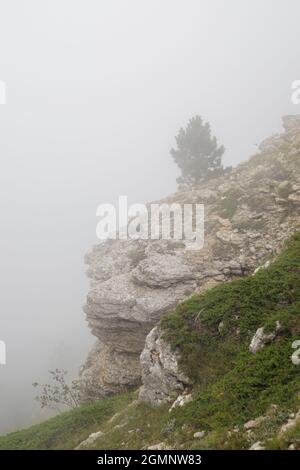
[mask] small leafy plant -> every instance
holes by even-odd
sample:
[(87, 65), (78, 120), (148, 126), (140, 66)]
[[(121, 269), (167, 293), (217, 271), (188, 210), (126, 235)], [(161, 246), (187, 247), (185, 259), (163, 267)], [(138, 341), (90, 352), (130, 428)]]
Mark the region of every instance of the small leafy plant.
[(36, 399), (40, 404), (42, 408), (49, 408), (57, 411), (61, 411), (61, 408), (69, 408), (74, 409), (78, 407), (80, 403), (80, 394), (81, 396), (80, 384), (78, 380), (73, 380), (70, 385), (66, 382), (67, 370), (54, 369), (49, 371), (52, 381), (50, 384), (40, 384), (37, 382), (33, 383), (34, 388), (39, 388), (40, 392)]

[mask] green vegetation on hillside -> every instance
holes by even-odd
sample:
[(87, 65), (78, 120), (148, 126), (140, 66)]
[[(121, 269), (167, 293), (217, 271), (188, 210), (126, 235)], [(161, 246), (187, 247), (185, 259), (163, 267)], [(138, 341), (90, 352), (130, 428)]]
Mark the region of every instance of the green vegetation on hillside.
[[(175, 312), (165, 317), (161, 323), (165, 333), (165, 337), (181, 354), (181, 367), (194, 382), (195, 399), (184, 407), (177, 417), (177, 421), (188, 422), (196, 427), (200, 426), (208, 431), (234, 426), (267, 412), (269, 407), (274, 404), (280, 406), (283, 413), (300, 405), (300, 368), (291, 362), (292, 342), (300, 338), (300, 235), (296, 234), (286, 249), (268, 269), (261, 269), (256, 275), (218, 286), (202, 295), (198, 295), (179, 305)], [(249, 346), (252, 336), (258, 328), (264, 326), (267, 332), (275, 329), (276, 321), (280, 322), (281, 328), (275, 340), (256, 354), (249, 353)]]
[(91, 404), (83, 405), (71, 411), (65, 412), (53, 418), (24, 430), (14, 432), (0, 438), (0, 450), (35, 449), (35, 450), (52, 449), (72, 449), (85, 439), (92, 433), (98, 431), (101, 426), (116, 413), (123, 409), (132, 399), (132, 394), (125, 394), (119, 396), (108, 398)]
[[(287, 448), (291, 443), (300, 449), (299, 424), (284, 435), (278, 436), (279, 427), (288, 420), (289, 414), (300, 409), (300, 366), (294, 365), (291, 360), (293, 341), (300, 339), (300, 234), (296, 234), (287, 245), (285, 250), (269, 268), (261, 270), (254, 275), (218, 286), (200, 295), (196, 295), (179, 305), (176, 310), (162, 319), (161, 324), (165, 337), (181, 354), (181, 367), (193, 382), (192, 390), (193, 400), (182, 407), (176, 408), (169, 412), (169, 405), (153, 408), (144, 403), (137, 403), (135, 393), (106, 399), (77, 409), (25, 430), (0, 438), (0, 449), (74, 448), (91, 433), (100, 430), (104, 433), (91, 447), (99, 449), (141, 449), (163, 442), (168, 448), (203, 449), (248, 449), (255, 441), (260, 440), (269, 448)], [(276, 322), (280, 322), (280, 329), (273, 341), (255, 354), (249, 352), (249, 344), (256, 330), (262, 326), (267, 331), (274, 331)], [(248, 434), (244, 428), (244, 422), (264, 415), (264, 421)], [(205, 436), (200, 439), (194, 437), (194, 432), (205, 431)]]

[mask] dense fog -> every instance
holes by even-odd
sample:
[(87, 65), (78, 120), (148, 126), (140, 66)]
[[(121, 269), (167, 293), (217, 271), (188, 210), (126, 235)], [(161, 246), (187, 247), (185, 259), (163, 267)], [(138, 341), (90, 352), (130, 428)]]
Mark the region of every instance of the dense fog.
[(8, 364), (0, 366), (0, 433), (43, 419), (34, 398), (33, 382), (47, 380), (48, 369), (65, 367), (74, 377), (93, 341), (82, 312), (88, 285), (85, 275), (84, 256), (96, 242), (96, 207), (103, 202), (116, 202), (119, 195), (127, 195), (131, 202), (145, 202), (165, 196), (176, 190), (177, 169), (169, 154), (177, 131), (196, 113), (211, 123), (212, 131), (226, 148), (224, 164), (234, 165), (254, 153), (263, 138), (281, 130), (281, 115), (300, 112), (298, 107), (291, 102), (291, 85), (299, 76), (299, 25), (300, 5), (297, 0), (163, 0), (110, 0), (43, 0), (0, 0), (0, 79), (6, 83), (6, 105), (0, 105), (0, 209), (1, 213), (0, 278), (0, 339), (6, 342)]

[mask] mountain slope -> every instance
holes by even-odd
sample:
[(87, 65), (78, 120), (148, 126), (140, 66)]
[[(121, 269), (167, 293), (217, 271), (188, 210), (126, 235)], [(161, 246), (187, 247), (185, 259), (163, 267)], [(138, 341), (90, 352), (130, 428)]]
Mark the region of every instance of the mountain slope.
[[(300, 365), (295, 365), (291, 360), (293, 341), (300, 339), (300, 234), (295, 234), (280, 255), (266, 268), (260, 269), (256, 274), (215, 287), (182, 303), (171, 313), (162, 319), (159, 328), (163, 341), (167, 341), (176, 352), (181, 370), (190, 379), (181, 396), (189, 398), (183, 406), (174, 406), (170, 411), (171, 403), (154, 406), (138, 400), (135, 392), (101, 400), (91, 405), (86, 405), (28, 429), (0, 438), (0, 449), (9, 448), (75, 448), (93, 432), (102, 431), (99, 437), (81, 448), (114, 449), (152, 448), (217, 449), (247, 449), (254, 445), (270, 448), (300, 448)], [(265, 339), (255, 353), (248, 348), (259, 328), (264, 328)]]
[(100, 398), (115, 393), (120, 393), (124, 388), (137, 387), (141, 382), (142, 366), (139, 357), (144, 348), (146, 337), (163, 315), (175, 308), (177, 304), (197, 292), (202, 292), (211, 287), (254, 272), (256, 268), (280, 252), (285, 241), (294, 233), (300, 230), (300, 116), (288, 116), (283, 119), (285, 132), (264, 141), (261, 145), (258, 153), (232, 170), (203, 182), (196, 187), (176, 193), (157, 203), (180, 204), (205, 204), (205, 234), (204, 247), (200, 250), (189, 251), (184, 240), (109, 240), (96, 246), (86, 258), (90, 287), (85, 308), (88, 324), (97, 341), (82, 370), (81, 378), (85, 388), (87, 400)]

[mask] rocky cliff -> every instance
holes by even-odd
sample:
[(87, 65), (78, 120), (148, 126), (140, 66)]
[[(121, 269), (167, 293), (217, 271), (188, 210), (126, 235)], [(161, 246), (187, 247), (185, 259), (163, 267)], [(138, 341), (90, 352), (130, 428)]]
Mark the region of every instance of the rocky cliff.
[[(45, 422), (0, 438), (0, 449), (53, 449), (104, 450), (113, 449), (186, 450), (247, 449), (251, 450), (274, 449), (300, 450), (300, 414), (299, 405), (300, 373), (300, 230), (290, 238), (279, 255), (270, 260), (266, 268), (260, 268), (257, 272), (226, 283), (221, 283), (178, 304), (174, 310), (164, 316), (146, 337), (145, 346), (140, 358), (143, 384), (139, 389), (109, 396), (61, 414)], [(99, 357), (102, 353), (102, 348), (91, 353), (89, 367), (109, 377), (108, 371), (99, 366)], [(124, 362), (129, 360), (124, 354)]]
[[(204, 248), (198, 251), (187, 250), (185, 244), (170, 240), (140, 241), (109, 240), (94, 247), (91, 253), (86, 256), (90, 286), (86, 304), (84, 308), (89, 326), (97, 341), (81, 371), (81, 376), (86, 399), (93, 399), (118, 392), (125, 388), (134, 387), (141, 383), (142, 372), (144, 381), (140, 397), (154, 403), (152, 383), (161, 384), (157, 391), (158, 401), (168, 394), (168, 386), (180, 389), (185, 380), (176, 369), (176, 357), (170, 357), (167, 349), (156, 330), (152, 331), (160, 318), (193, 293), (253, 272), (280, 251), (284, 241), (300, 228), (299, 212), (300, 208), (300, 116), (285, 116), (283, 120), (284, 132), (267, 139), (260, 145), (258, 153), (231, 171), (208, 181), (188, 191), (181, 191), (159, 202), (174, 203), (197, 203), (205, 205), (205, 239)], [(170, 380), (160, 373), (167, 369)], [(169, 367), (162, 367), (165, 362)]]

